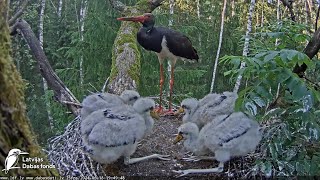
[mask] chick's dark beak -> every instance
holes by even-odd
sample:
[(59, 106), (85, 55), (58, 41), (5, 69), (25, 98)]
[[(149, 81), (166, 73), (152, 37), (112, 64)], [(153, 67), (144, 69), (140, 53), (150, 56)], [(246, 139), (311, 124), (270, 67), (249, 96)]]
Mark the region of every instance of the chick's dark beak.
[(175, 139), (173, 143), (176, 144), (182, 140), (183, 138), (183, 136), (181, 132), (179, 132)]

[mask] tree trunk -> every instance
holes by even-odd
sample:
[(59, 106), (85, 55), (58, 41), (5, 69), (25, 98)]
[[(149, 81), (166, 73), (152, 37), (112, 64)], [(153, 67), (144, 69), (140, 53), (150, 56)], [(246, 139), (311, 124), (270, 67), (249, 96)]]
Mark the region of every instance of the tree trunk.
[[(46, 95), (47, 90), (48, 92), (48, 85), (46, 79), (42, 77), (43, 88), (45, 97), (45, 102), (46, 108), (49, 124), (51, 129), (53, 129), (53, 119), (51, 111), (51, 107), (49, 98)], [(41, 7), (39, 21), (39, 41), (41, 45), (42, 50), (43, 48), (43, 32), (44, 14), (46, 4), (46, 0), (42, 0), (41, 3)]]
[(60, 20), (62, 13), (63, 0), (59, 0), (58, 9), (57, 14)]
[[(85, 20), (87, 8), (87, 0), (83, 0), (81, 1), (80, 16), (80, 22), (79, 20), (80, 26), (80, 41), (83, 42), (84, 40), (84, 34), (83, 36), (85, 29), (84, 30), (85, 26)], [(80, 87), (84, 86), (83, 85), (84, 78), (83, 67), (83, 54), (81, 54), (80, 59), (79, 71), (80, 75)]]
[[(108, 85), (108, 91), (115, 94), (119, 94), (123, 91), (127, 89), (137, 89), (139, 84), (140, 74), (141, 67), (140, 62), (141, 57), (139, 52), (136, 38), (136, 34), (141, 25), (137, 23), (129, 22), (122, 22), (122, 23), (114, 43), (114, 47), (112, 53), (112, 67), (110, 75), (110, 82)], [(114, 6), (119, 10), (124, 10), (120, 13), (125, 16), (133, 16), (140, 15), (146, 12), (151, 12), (157, 7), (158, 7), (163, 0), (140, 0), (133, 6), (127, 7), (129, 6), (124, 7), (118, 3), (114, 3), (118, 6)]]
[[(17, 22), (16, 22), (13, 28), (14, 29), (19, 29), (30, 48), (31, 51), (34, 57), (38, 64), (39, 69), (41, 74), (46, 80), (48, 84), (49, 87), (54, 91), (55, 99), (61, 103), (61, 104), (65, 104), (67, 107), (73, 114), (77, 116), (79, 112), (79, 107), (74, 104), (79, 104), (78, 100), (75, 97), (71, 92), (64, 84), (56, 74), (50, 65), (38, 39), (37, 39), (30, 26), (25, 20), (21, 20)], [(13, 30), (11, 31), (15, 31), (17, 30)], [(72, 103), (67, 103), (70, 102)]]
[(221, 27), (220, 31), (219, 40), (218, 48), (215, 61), (213, 69), (212, 80), (210, 89), (210, 93), (214, 92), (213, 91), (214, 84), (216, 72), (217, 71), (217, 67), (220, 54), (221, 47), (222, 43), (223, 34), (224, 26), (224, 22), (226, 6), (227, 0), (224, 0), (223, 9), (222, 8), (221, 19)]
[(262, 2), (261, 15), (261, 25), (259, 26), (263, 27), (264, 25), (264, 11), (265, 1), (263, 0)]
[(231, 16), (232, 18), (235, 14), (235, 0), (231, 0), (231, 10), (232, 8), (231, 12)]
[[(255, 0), (251, 0), (249, 8), (249, 14), (247, 24), (247, 29), (245, 39), (243, 53), (242, 55), (246, 57), (247, 55), (248, 57), (249, 49), (249, 45), (250, 35), (252, 28), (252, 20), (255, 4)], [(236, 81), (235, 86), (233, 91), (236, 92), (238, 92), (241, 83), (242, 75), (239, 75)], [(245, 64), (245, 62), (241, 62), (240, 69), (244, 68)]]
[[(10, 56), (10, 40), (8, 27), (5, 14), (6, 14), (7, 2), (6, 0), (2, 0), (0, 3), (0, 128), (0, 170), (4, 169), (5, 160), (10, 149), (14, 148), (18, 148), (29, 153), (28, 157), (37, 157), (45, 159), (41, 164), (49, 164), (36, 141), (35, 136), (31, 131), (30, 125), (26, 115), (26, 108), (24, 96), (24, 83), (13, 62)], [(4, 175), (4, 171), (0, 171), (0, 176), (40, 176), (49, 176), (58, 175), (55, 169), (42, 169), (13, 169), (9, 171), (8, 175)], [(17, 166), (21, 166), (20, 162)]]
[[(200, 0), (197, 0), (197, 17), (200, 22), (201, 14), (200, 11), (201, 13), (200, 8)], [(199, 48), (201, 49), (202, 42), (201, 37), (201, 33), (199, 30), (198, 34), (198, 38)]]

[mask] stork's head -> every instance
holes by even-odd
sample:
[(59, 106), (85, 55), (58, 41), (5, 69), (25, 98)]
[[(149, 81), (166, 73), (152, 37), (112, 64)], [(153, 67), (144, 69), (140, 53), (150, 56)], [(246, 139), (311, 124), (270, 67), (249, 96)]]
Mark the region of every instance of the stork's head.
[(129, 105), (133, 105), (136, 101), (136, 100), (140, 98), (140, 97), (139, 93), (133, 90), (126, 90), (124, 91), (123, 91), (121, 95), (120, 96), (120, 97), (124, 102), (125, 103)]
[(154, 15), (151, 13), (146, 13), (140, 16), (130, 17), (123, 17), (117, 18), (117, 20), (124, 21), (128, 21), (139, 22), (143, 24), (143, 26), (148, 27), (152, 26), (151, 27), (155, 24)]

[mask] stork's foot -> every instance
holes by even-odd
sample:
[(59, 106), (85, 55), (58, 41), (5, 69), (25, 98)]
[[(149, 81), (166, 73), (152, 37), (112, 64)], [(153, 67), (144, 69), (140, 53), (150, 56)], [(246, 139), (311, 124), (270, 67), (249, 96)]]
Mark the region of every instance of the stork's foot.
[(154, 111), (155, 112), (159, 114), (161, 114), (165, 111), (164, 110), (162, 106), (159, 106), (155, 108)]
[(167, 116), (174, 116), (176, 113), (171, 109), (167, 110), (164, 110), (162, 114), (162, 115)]
[(167, 109), (169, 110), (162, 108), (164, 107), (159, 107), (161, 106), (157, 107), (156, 107), (154, 111), (156, 113), (159, 115), (164, 116), (174, 116), (176, 113), (171, 109)]

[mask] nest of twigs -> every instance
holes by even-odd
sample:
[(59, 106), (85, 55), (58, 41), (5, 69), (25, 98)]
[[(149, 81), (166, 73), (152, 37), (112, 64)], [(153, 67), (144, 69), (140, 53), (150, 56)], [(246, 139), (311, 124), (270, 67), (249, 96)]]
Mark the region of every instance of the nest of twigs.
[[(116, 171), (112, 173), (108, 172), (105, 166), (95, 162), (82, 150), (83, 148), (80, 130), (80, 123), (81, 119), (77, 117), (65, 128), (65, 132), (61, 135), (49, 139), (49, 147), (47, 151), (50, 162), (55, 165), (61, 176), (75, 176), (97, 178), (102, 176), (113, 175), (129, 177), (134, 176), (151, 176), (155, 179), (160, 179), (164, 177), (174, 177), (179, 174), (172, 172), (172, 170), (208, 168), (218, 166), (218, 161), (208, 161), (186, 162), (182, 158), (187, 156), (188, 152), (185, 151), (182, 144), (173, 145), (174, 134), (177, 133), (177, 129), (181, 124), (181, 116), (178, 117), (161, 117), (160, 120), (155, 121), (153, 133), (148, 136), (140, 142), (140, 145), (132, 157), (141, 157), (155, 153), (162, 154), (166, 154), (170, 155), (171, 159), (170, 161), (150, 160), (130, 165), (124, 165), (122, 159), (111, 165), (115, 167)], [(220, 173), (200, 174), (191, 174), (185, 177), (187, 179), (211, 179), (212, 177), (235, 178), (248, 178), (254, 175), (260, 174), (253, 168), (255, 164), (255, 159), (263, 157), (259, 148), (258, 148), (255, 153), (248, 154), (247, 156), (233, 159), (225, 164), (224, 172)]]

